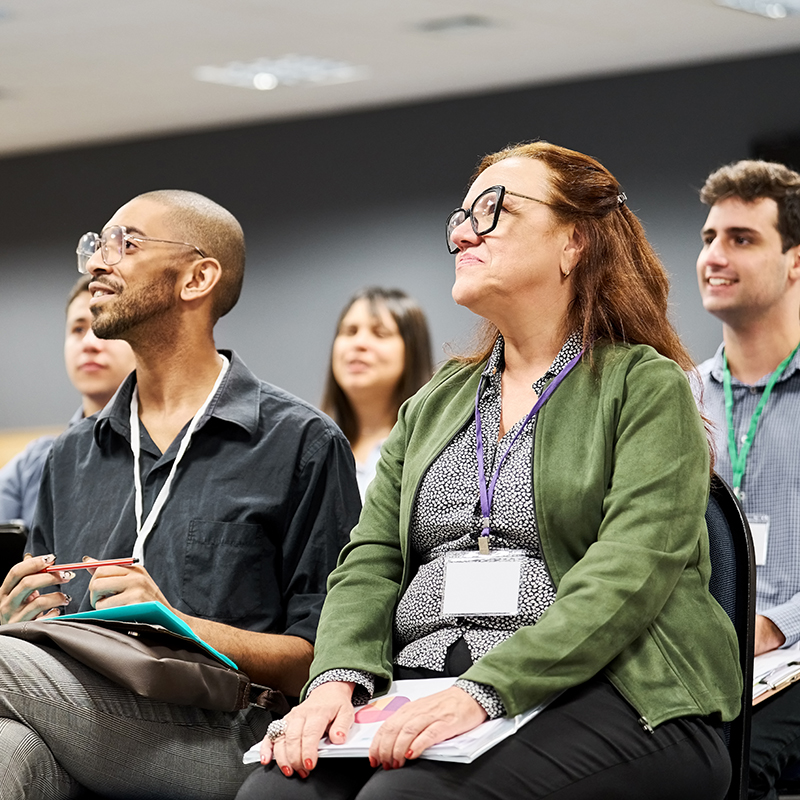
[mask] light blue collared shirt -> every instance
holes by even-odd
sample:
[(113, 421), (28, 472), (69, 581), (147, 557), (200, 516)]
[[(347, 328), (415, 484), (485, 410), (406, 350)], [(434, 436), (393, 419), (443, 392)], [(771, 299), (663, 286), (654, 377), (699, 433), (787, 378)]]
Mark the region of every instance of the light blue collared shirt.
[[(742, 504), (746, 515), (765, 515), (769, 517), (766, 563), (757, 567), (756, 612), (771, 619), (784, 634), (787, 646), (800, 640), (800, 350), (789, 364), (776, 384), (760, 419), (748, 457), (741, 487), (743, 497)], [(713, 422), (716, 451), (716, 471), (727, 483), (732, 483), (732, 470), (728, 451), (727, 430), (723, 384), (723, 348), (721, 344), (714, 357), (699, 365), (699, 370), (703, 383), (703, 412)], [(769, 377), (768, 374), (751, 386), (731, 377), (734, 402), (733, 415), (737, 446), (741, 448), (741, 438), (747, 432), (751, 419)]]
[[(46, 460), (56, 436), (41, 436), (30, 442), (26, 448), (0, 469), (0, 521), (23, 520), (27, 528), (31, 530), (39, 492), (39, 487)], [(69, 421), (70, 426), (83, 418), (83, 411), (80, 407)]]

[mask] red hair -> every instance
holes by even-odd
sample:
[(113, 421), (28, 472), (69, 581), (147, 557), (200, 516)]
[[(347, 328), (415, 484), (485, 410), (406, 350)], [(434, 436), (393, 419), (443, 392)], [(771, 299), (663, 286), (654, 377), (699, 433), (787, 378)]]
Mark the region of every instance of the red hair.
[[(603, 341), (649, 345), (687, 370), (694, 369), (693, 361), (668, 318), (669, 283), (666, 271), (646, 237), (641, 223), (625, 204), (625, 196), (613, 175), (592, 157), (542, 141), (510, 146), (481, 160), (472, 181), (489, 167), (508, 158), (527, 158), (539, 160), (547, 167), (550, 189), (547, 201), (559, 222), (575, 224), (585, 243), (578, 265), (571, 273), (575, 294), (565, 321), (565, 332), (581, 329), (589, 354), (592, 347)], [(487, 358), (498, 335), (497, 327), (487, 322), (480, 333), (475, 351), (463, 359), (470, 362), (478, 362)]]

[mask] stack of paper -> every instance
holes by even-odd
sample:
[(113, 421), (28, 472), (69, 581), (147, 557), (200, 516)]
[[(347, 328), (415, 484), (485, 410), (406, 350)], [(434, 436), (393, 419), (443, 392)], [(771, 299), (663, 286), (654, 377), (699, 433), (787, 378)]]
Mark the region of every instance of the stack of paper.
[[(388, 693), (357, 709), (355, 721), (344, 744), (334, 744), (326, 737), (319, 743), (319, 757), (367, 757), (371, 741), (380, 725), (396, 711), (408, 702), (443, 690), (453, 685), (455, 678), (433, 678), (427, 679), (394, 681)], [(424, 751), (420, 758), (435, 760), (469, 763), (495, 745), (515, 732), (545, 708), (548, 703), (544, 703), (512, 718), (504, 718), (486, 721), (474, 729), (433, 746)], [(243, 763), (256, 763), (259, 759), (260, 742), (245, 754)]]
[(800, 678), (800, 642), (790, 647), (771, 651), (757, 656), (754, 660), (753, 683), (753, 702), (756, 703), (767, 695), (779, 691)]

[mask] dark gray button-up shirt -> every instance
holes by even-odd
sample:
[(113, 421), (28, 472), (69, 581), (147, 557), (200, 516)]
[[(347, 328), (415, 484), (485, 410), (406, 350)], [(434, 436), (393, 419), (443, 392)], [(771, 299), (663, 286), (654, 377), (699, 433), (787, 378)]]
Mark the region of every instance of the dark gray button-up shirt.
[[(229, 353), (231, 368), (198, 425), (189, 448), (179, 466), (168, 499), (145, 545), (145, 566), (170, 603), (187, 614), (251, 630), (296, 635), (313, 642), (328, 575), (361, 509), (350, 447), (336, 425), (310, 405), (276, 387), (258, 380), (235, 354)], [(131, 555), (135, 538), (133, 458), (130, 446), (130, 401), (135, 382), (135, 372), (124, 382), (108, 406), (95, 417), (78, 423), (56, 442), (46, 465), (29, 549), (35, 554), (55, 553), (60, 562), (79, 561), (85, 554), (100, 559)], [(141, 435), (141, 474), (145, 518), (169, 473), (183, 435), (183, 431), (162, 455), (142, 426)], [(90, 609), (87, 571), (80, 571), (65, 589), (73, 598), (67, 613)]]

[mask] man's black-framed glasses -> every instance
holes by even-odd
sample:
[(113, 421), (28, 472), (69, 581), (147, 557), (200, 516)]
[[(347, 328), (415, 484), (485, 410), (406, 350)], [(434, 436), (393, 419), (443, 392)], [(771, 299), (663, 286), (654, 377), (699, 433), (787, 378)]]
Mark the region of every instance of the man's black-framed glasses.
[(99, 234), (92, 232), (88, 232), (81, 237), (76, 248), (78, 271), (83, 274), (88, 274), (88, 262), (94, 253), (100, 250), (102, 259), (106, 266), (113, 266), (121, 262), (125, 252), (126, 243), (130, 241), (145, 241), (163, 243), (189, 247), (195, 250), (203, 259), (207, 255), (198, 247), (190, 243), (139, 236), (127, 232), (126, 227), (114, 225), (105, 229)]
[(454, 229), (460, 225), (469, 217), (474, 234), (481, 236), (488, 234), (497, 226), (504, 199), (506, 194), (536, 202), (545, 205), (552, 205), (542, 200), (507, 190), (504, 185), (495, 185), (485, 190), (478, 195), (469, 209), (459, 208), (450, 213), (446, 222), (446, 244), (451, 255), (459, 252), (460, 248), (454, 244), (451, 237)]

